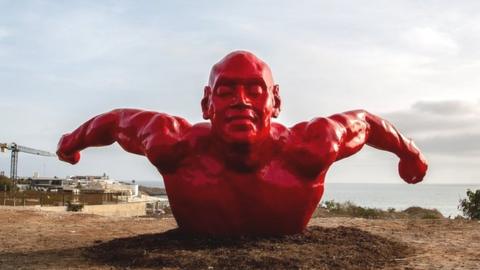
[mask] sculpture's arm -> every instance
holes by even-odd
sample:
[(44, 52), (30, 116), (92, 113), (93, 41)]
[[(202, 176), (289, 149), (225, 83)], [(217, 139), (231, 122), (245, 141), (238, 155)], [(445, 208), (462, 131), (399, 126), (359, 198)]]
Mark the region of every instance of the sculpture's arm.
[(394, 126), (387, 121), (379, 117), (362, 110), (358, 110), (337, 114), (324, 118), (317, 118), (311, 121), (307, 127), (307, 133), (309, 136), (314, 135), (323, 142), (321, 147), (325, 148), (326, 143), (331, 163), (354, 154), (357, 152), (366, 144), (381, 150), (392, 152), (400, 158), (399, 167), (399, 174), (407, 183), (416, 183), (421, 181), (425, 175), (428, 166), (424, 157), (420, 151), (415, 145), (411, 139), (406, 138), (396, 130)]
[(185, 132), (191, 125), (182, 118), (170, 116), (162, 113), (132, 109), (117, 109), (112, 111), (96, 116), (83, 124), (71, 133), (63, 135), (58, 144), (57, 153), (59, 159), (74, 164), (78, 162), (80, 158), (80, 151), (88, 147), (109, 145), (116, 142), (126, 151), (137, 154), (146, 156), (152, 161), (160, 159), (162, 154), (168, 154), (171, 147)]

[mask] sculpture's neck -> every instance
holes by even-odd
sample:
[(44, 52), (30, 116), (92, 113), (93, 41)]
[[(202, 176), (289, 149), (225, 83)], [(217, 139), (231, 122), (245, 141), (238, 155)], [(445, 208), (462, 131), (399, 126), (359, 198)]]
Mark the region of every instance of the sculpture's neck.
[(237, 170), (246, 171), (252, 170), (261, 166), (269, 158), (265, 156), (272, 152), (271, 151), (272, 145), (272, 141), (271, 137), (256, 141), (252, 143), (229, 143), (218, 141), (216, 141), (217, 147), (214, 148), (224, 157), (227, 166)]

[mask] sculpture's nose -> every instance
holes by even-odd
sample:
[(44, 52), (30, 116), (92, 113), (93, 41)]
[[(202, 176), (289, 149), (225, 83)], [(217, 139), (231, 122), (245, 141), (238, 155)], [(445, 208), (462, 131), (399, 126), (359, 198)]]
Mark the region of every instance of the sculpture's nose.
[(236, 85), (235, 88), (234, 105), (251, 105), (251, 101), (250, 98), (249, 98), (246, 90), (247, 90), (245, 86), (240, 84), (241, 85)]

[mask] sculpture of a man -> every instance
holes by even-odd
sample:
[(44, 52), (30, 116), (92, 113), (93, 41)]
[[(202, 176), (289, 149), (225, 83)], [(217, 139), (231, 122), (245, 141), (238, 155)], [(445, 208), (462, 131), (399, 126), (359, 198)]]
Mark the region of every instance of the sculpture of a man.
[(162, 175), (172, 211), (180, 229), (190, 233), (217, 235), (273, 234), (277, 235), (299, 233), (306, 227), (323, 194), (325, 176), (332, 163), (356, 153), (366, 144), (379, 149), (391, 152), (399, 157), (399, 174), (408, 183), (416, 183), (422, 180), (427, 170), (426, 160), (411, 140), (404, 137), (388, 122), (363, 110), (350, 111), (299, 123), (290, 128), (270, 121), (280, 114), (281, 100), (279, 94), (279, 86), (275, 84), (269, 66), (250, 52), (236, 51), (226, 56), (212, 68), (201, 104), (204, 118), (211, 121), (192, 125), (182, 118), (156, 112), (133, 109), (119, 109), (94, 117), (69, 134), (65, 134), (59, 142), (57, 154), (61, 160), (74, 164), (80, 160), (80, 151), (88, 147), (109, 145), (116, 142), (128, 152), (146, 156)]

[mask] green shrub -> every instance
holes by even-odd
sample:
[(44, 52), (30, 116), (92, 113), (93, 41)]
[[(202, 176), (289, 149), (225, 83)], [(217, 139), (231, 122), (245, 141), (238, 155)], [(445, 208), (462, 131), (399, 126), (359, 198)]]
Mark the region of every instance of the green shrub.
[(480, 190), (476, 190), (475, 192), (468, 189), (466, 193), (467, 194), (467, 198), (461, 199), (458, 208), (463, 212), (464, 216), (468, 217), (470, 219), (480, 220)]

